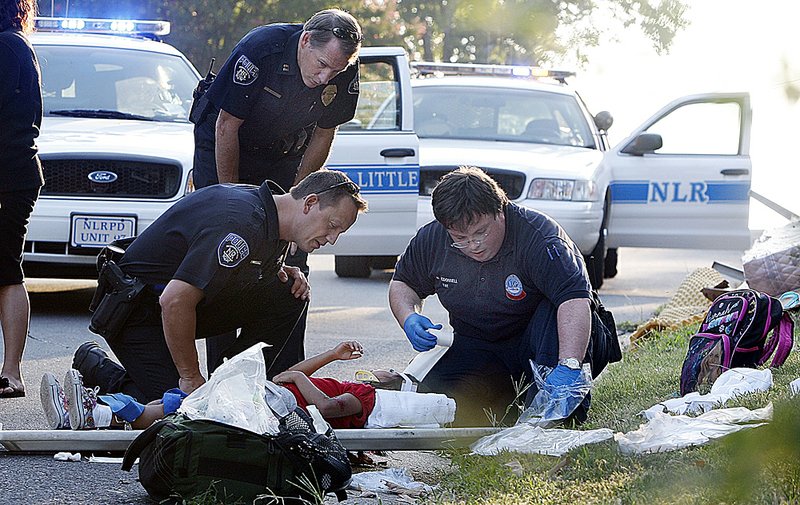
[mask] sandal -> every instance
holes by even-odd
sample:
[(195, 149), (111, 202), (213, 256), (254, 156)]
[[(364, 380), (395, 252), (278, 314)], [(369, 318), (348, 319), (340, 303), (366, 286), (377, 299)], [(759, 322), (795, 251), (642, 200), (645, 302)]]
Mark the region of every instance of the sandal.
[(9, 392), (0, 393), (0, 398), (14, 398), (25, 397), (26, 393), (23, 387), (12, 385), (7, 377), (0, 376), (0, 390), (7, 389), (11, 389), (11, 391)]

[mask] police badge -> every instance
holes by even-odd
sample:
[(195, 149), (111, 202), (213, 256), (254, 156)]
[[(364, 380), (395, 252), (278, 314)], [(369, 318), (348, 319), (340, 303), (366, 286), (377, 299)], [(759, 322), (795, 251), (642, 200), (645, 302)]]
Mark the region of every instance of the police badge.
[(240, 236), (234, 233), (229, 233), (220, 243), (218, 247), (218, 261), (221, 266), (229, 268), (234, 268), (246, 258), (249, 254), (249, 246), (245, 240)]
[(233, 74), (233, 81), (235, 84), (246, 85), (250, 85), (258, 78), (259, 68), (250, 61), (245, 55), (241, 55), (236, 62)]
[(323, 90), (321, 96), (321, 100), (324, 106), (328, 106), (334, 100), (337, 93), (337, 86), (332, 84), (326, 86)]

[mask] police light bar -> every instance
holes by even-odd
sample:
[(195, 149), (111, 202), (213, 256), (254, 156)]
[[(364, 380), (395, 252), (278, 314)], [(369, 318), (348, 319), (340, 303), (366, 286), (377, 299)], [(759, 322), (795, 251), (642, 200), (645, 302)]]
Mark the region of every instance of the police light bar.
[(170, 23), (166, 21), (157, 21), (110, 19), (74, 18), (36, 17), (35, 22), (36, 30), (43, 32), (65, 32), (124, 35), (163, 36), (170, 34)]
[(569, 71), (545, 69), (540, 67), (530, 66), (501, 65), (491, 64), (448, 63), (436, 62), (411, 62), (411, 66), (421, 75), (462, 75), (485, 76), (501, 76), (531, 78), (549, 78), (564, 83), (566, 78), (576, 76), (575, 72)]

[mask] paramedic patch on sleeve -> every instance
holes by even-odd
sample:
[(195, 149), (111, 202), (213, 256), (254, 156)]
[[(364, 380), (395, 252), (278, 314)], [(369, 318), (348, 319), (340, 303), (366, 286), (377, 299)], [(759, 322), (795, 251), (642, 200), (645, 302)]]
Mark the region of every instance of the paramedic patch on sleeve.
[(243, 238), (237, 234), (233, 233), (229, 233), (220, 243), (218, 247), (218, 259), (221, 266), (229, 268), (234, 268), (246, 258), (249, 254), (249, 246)]
[(244, 85), (250, 85), (258, 78), (259, 68), (248, 59), (245, 55), (241, 55), (238, 59), (235, 66), (233, 74), (233, 80), (235, 84)]

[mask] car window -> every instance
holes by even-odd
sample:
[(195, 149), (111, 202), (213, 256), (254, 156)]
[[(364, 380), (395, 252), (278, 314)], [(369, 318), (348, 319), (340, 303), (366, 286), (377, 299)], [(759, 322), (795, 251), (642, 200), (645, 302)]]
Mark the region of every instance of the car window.
[(401, 129), (401, 112), (398, 76), (393, 61), (388, 61), (362, 58), (360, 66), (360, 85), (358, 105), (354, 119), (339, 128), (345, 131), (388, 131)]
[(664, 146), (654, 152), (658, 154), (737, 155), (739, 151), (741, 124), (741, 105), (737, 102), (705, 102), (686, 104), (674, 110), (649, 127), (646, 132), (661, 135)]
[(176, 56), (142, 51), (88, 47), (58, 46), (46, 46), (36, 45), (36, 49), (41, 68), (43, 100), (45, 115), (59, 115), (52, 111), (113, 111), (160, 121), (186, 122), (191, 102), (193, 89), (197, 82), (197, 78), (186, 61)]
[(415, 130), (420, 138), (450, 138), (522, 142), (589, 147), (594, 147), (592, 132), (578, 103), (574, 96), (530, 90), (457, 86), (418, 86), (413, 89)]

